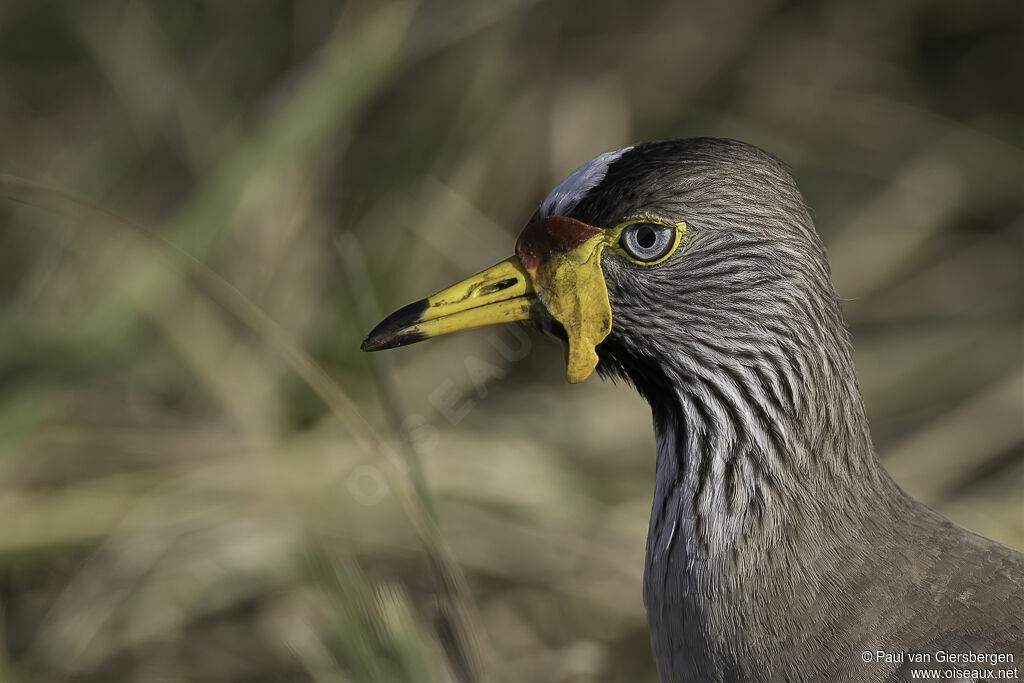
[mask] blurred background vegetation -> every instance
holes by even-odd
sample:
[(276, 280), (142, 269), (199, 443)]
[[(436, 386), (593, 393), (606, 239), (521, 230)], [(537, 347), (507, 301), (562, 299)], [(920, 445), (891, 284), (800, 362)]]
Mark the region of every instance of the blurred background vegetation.
[(1024, 226), (1024, 36), (1020, 1), (632, 2), (546, 0), (173, 2), (105, 0), (84, 3), (0, 1), (0, 681), (446, 681), (655, 681), (639, 589), (653, 473), (653, 441), (646, 407), (628, 389), (599, 382), (566, 386), (559, 347), (519, 328), (477, 331), (369, 358), (357, 350), (363, 334), (382, 314), (510, 255), (516, 233), (552, 186), (583, 160), (642, 139), (715, 134), (751, 141), (786, 159), (814, 208), (853, 331), (857, 365), (879, 452), (902, 486), (962, 525), (1018, 548), (1024, 546), (1024, 385), (1022, 321)]

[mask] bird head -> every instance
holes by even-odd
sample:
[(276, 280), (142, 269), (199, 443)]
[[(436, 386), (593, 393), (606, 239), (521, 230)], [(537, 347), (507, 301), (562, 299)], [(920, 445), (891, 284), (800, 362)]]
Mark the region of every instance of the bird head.
[(569, 382), (586, 380), (595, 369), (626, 376), (642, 390), (664, 373), (666, 365), (684, 365), (690, 356), (765, 346), (754, 339), (770, 334), (786, 336), (794, 316), (806, 310), (807, 296), (821, 298), (830, 318), (837, 314), (824, 252), (800, 194), (783, 164), (758, 148), (732, 140), (701, 138), (645, 143), (600, 155), (574, 171), (548, 195), (518, 236), (513, 256), (440, 292), (399, 309), (371, 331), (361, 347), (368, 351), (391, 348), (460, 330), (511, 321), (531, 320), (564, 340)]

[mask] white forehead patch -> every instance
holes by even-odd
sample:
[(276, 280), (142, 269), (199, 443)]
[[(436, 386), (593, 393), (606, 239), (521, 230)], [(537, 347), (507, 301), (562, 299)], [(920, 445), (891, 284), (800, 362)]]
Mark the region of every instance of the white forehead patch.
[(630, 146), (622, 149), (602, 154), (587, 162), (575, 170), (556, 187), (552, 191), (542, 203), (538, 212), (540, 219), (556, 215), (565, 215), (569, 212), (595, 187), (604, 179), (610, 165), (624, 154), (634, 147)]

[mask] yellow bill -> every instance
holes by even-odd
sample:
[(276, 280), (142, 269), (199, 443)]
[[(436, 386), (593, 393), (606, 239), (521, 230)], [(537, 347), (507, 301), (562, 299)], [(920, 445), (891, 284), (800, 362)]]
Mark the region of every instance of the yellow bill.
[(398, 347), (453, 332), (501, 323), (527, 320), (540, 314), (539, 304), (529, 276), (516, 257), (512, 257), (431, 296), (404, 306), (387, 317), (372, 330), (360, 346), (363, 351), (374, 351)]
[(605, 240), (601, 230), (566, 217), (557, 216), (530, 223), (517, 240), (516, 255), (429, 297), (403, 307), (386, 318), (368, 335), (360, 348), (370, 351), (392, 348), (453, 332), (499, 323), (544, 318), (544, 310), (566, 330), (566, 346), (567, 380), (573, 383), (581, 382), (591, 375), (598, 362), (596, 347), (611, 331), (611, 310), (601, 264)]

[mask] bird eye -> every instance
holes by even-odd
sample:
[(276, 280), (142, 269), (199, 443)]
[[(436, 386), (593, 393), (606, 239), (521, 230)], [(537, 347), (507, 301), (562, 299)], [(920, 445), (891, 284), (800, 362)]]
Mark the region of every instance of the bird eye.
[(656, 261), (666, 256), (672, 248), (674, 243), (675, 229), (669, 226), (652, 223), (643, 222), (628, 225), (623, 231), (620, 240), (621, 245), (628, 254), (639, 261), (649, 262)]

